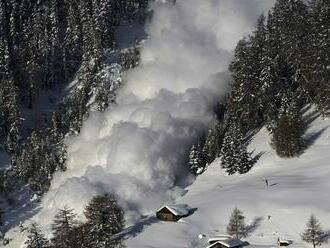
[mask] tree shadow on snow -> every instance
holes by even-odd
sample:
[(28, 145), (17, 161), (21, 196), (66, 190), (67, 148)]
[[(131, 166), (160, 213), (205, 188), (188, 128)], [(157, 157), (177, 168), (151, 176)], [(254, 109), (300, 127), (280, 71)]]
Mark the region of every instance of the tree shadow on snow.
[(159, 222), (160, 221), (156, 216), (152, 215), (153, 216), (148, 216), (142, 219), (138, 222), (132, 226), (129, 227), (125, 229), (117, 235), (119, 238), (123, 238), (125, 239), (135, 237), (144, 231), (146, 227), (151, 226), (151, 225)]
[(254, 232), (260, 225), (263, 219), (263, 217), (256, 217), (251, 224), (246, 227), (246, 233), (248, 236)]
[(329, 243), (330, 235), (330, 230), (326, 231), (323, 237), (324, 242), (327, 244)]
[(304, 116), (304, 120), (306, 128), (308, 128), (320, 115), (321, 114), (317, 111), (315, 110), (311, 112), (312, 113), (307, 114)]
[[(250, 169), (254, 168), (253, 167), (258, 161), (265, 153), (265, 151), (262, 151), (254, 155), (255, 151), (254, 149), (251, 153), (250, 151), (252, 165)], [(253, 140), (256, 134), (260, 131), (261, 127), (259, 128), (257, 128), (249, 132), (248, 133), (245, 138), (245, 142), (248, 144), (250, 144)]]
[[(311, 147), (322, 134), (327, 130), (329, 126), (327, 126), (316, 132), (315, 132), (305, 135), (304, 140), (305, 140), (305, 144), (304, 151)], [(304, 121), (305, 131), (309, 128), (310, 128), (312, 123), (318, 118), (320, 117), (320, 113), (316, 110), (314, 110), (304, 116)], [(310, 108), (305, 108), (308, 109), (304, 112), (306, 113), (309, 109)]]
[(254, 150), (253, 152), (251, 152), (252, 159), (251, 160), (252, 164), (250, 168), (250, 171), (258, 161), (265, 153), (264, 151), (260, 152), (257, 154), (253, 156), (253, 154), (254, 154)]
[(256, 162), (257, 164), (257, 162), (262, 156), (263, 155), (266, 153), (263, 151), (261, 152), (260, 152), (254, 156), (253, 156), (252, 160), (253, 162), (253, 166)]
[(189, 211), (188, 217), (189, 216), (190, 216), (194, 214), (198, 209), (199, 208), (191, 208)]
[(306, 145), (305, 149), (307, 149), (313, 145), (314, 145), (314, 144), (319, 137), (329, 128), (327, 127), (325, 127), (320, 130), (316, 132), (310, 134), (305, 137), (305, 147)]

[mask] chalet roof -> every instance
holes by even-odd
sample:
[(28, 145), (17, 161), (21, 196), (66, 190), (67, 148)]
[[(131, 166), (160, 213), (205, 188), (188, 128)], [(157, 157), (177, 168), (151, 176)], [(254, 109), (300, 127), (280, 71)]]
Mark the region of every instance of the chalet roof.
[(241, 239), (231, 238), (227, 239), (229, 238), (221, 240), (220, 240), (207, 247), (207, 248), (211, 248), (217, 246), (215, 245), (220, 244), (226, 247), (230, 248), (237, 247), (241, 247), (246, 245), (248, 243), (240, 240)]
[(233, 239), (233, 236), (229, 235), (221, 234), (217, 234), (219, 235), (212, 236), (208, 239), (208, 243), (218, 241), (230, 239)]
[(158, 209), (157, 212), (158, 212), (165, 208), (169, 210), (170, 212), (176, 216), (184, 216), (189, 214), (190, 208), (185, 204), (177, 204), (175, 205), (165, 205)]

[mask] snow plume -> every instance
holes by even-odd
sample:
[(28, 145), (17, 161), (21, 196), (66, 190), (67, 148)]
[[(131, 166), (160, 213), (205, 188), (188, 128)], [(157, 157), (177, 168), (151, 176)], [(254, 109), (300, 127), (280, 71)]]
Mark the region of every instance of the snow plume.
[(109, 192), (115, 193), (118, 197), (121, 205), (125, 208), (127, 219), (133, 221), (141, 215), (152, 211), (165, 201), (170, 201), (183, 192), (177, 185), (187, 172), (185, 164), (189, 148), (207, 128), (214, 118), (212, 107), (227, 91), (229, 78), (227, 68), (232, 56), (232, 51), (237, 41), (244, 35), (251, 31), (257, 16), (272, 5), (273, 0), (182, 0), (172, 4), (159, 2), (154, 4), (154, 17), (147, 29), (150, 38), (144, 43), (141, 52), (142, 59), (140, 66), (128, 72), (125, 76), (125, 84), (119, 94), (116, 105), (103, 113), (93, 112), (85, 123), (79, 135), (68, 139), (68, 170), (55, 176), (50, 190), (43, 201), (43, 209), (39, 216), (39, 221), (47, 220), (59, 208), (66, 204), (81, 214), (85, 205), (94, 195)]

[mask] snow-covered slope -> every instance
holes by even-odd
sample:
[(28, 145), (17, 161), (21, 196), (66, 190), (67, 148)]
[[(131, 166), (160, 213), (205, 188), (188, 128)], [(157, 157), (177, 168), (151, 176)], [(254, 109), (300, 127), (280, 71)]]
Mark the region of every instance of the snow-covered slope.
[[(251, 225), (250, 233), (246, 240), (257, 247), (274, 247), (278, 237), (282, 239), (291, 239), (295, 241), (293, 247), (310, 247), (302, 242), (300, 236), (304, 229), (308, 218), (312, 212), (319, 218), (325, 231), (330, 230), (330, 199), (329, 195), (330, 185), (330, 139), (330, 120), (318, 118), (311, 123), (306, 135), (310, 146), (308, 150), (298, 158), (292, 159), (282, 159), (276, 156), (269, 143), (270, 139), (267, 132), (264, 128), (255, 136), (250, 148), (255, 149), (255, 153), (262, 153), (261, 158), (252, 170), (246, 175), (227, 176), (220, 169), (220, 161), (216, 161), (210, 165), (207, 171), (202, 175), (187, 189), (187, 193), (182, 197), (177, 199), (177, 203), (184, 203), (197, 210), (192, 215), (176, 223), (160, 222), (149, 216), (138, 225), (130, 229), (131, 233), (126, 242), (127, 247), (143, 248), (150, 247), (160, 248), (204, 247), (208, 237), (218, 233), (223, 234), (234, 206), (240, 208), (245, 214), (247, 224)], [(310, 109), (307, 116), (311, 122), (315, 115)], [(199, 234), (205, 234), (206, 238), (202, 239), (197, 238)], [(266, 187), (265, 179), (269, 180), (269, 188)], [(330, 247), (330, 244), (326, 244), (322, 247)]]
[[(186, 1), (182, 0), (174, 7), (160, 6), (155, 13), (155, 19), (148, 28), (148, 38), (141, 51), (141, 65), (125, 75), (125, 87), (122, 91), (116, 107), (103, 113), (93, 113), (85, 124), (80, 135), (70, 140), (68, 169), (66, 173), (58, 173), (49, 192), (38, 206), (24, 213), (29, 216), (23, 218), (16, 212), (18, 223), (21, 219), (25, 228), (31, 220), (40, 223), (44, 232), (48, 235), (54, 212), (67, 203), (81, 215), (86, 203), (95, 195), (110, 191), (116, 193), (128, 216), (134, 222), (143, 214), (150, 213), (145, 218), (125, 230), (127, 247), (172, 247), (205, 247), (206, 239), (198, 239), (198, 235), (202, 233), (208, 237), (217, 233), (224, 233), (232, 209), (236, 206), (243, 210), (251, 227), (248, 241), (260, 247), (272, 247), (278, 237), (295, 240), (295, 247), (308, 247), (300, 241), (300, 235), (311, 212), (320, 218), (326, 231), (330, 228), (330, 207), (327, 189), (330, 189), (328, 161), (330, 121), (317, 118), (312, 122), (307, 135), (311, 146), (300, 158), (287, 160), (278, 158), (271, 149), (267, 132), (263, 129), (255, 136), (250, 148), (263, 155), (248, 175), (226, 176), (220, 168), (220, 161), (215, 161), (175, 202), (187, 204), (195, 210), (194, 214), (177, 223), (159, 222), (150, 210), (157, 207), (165, 199), (172, 199), (182, 192), (172, 190), (181, 171), (189, 148), (199, 134), (206, 130), (213, 117), (210, 112), (210, 101), (217, 100), (226, 92), (228, 83), (227, 70), (236, 42), (250, 31), (258, 15), (272, 6), (274, 0), (212, 0), (208, 1), (194, 0)], [(22, 247), (27, 235), (16, 225), (5, 236), (13, 239), (7, 247), (17, 248)], [(123, 39), (135, 39), (139, 31), (129, 33)], [(123, 28), (117, 32), (120, 37), (126, 35), (127, 30)], [(315, 117), (310, 109), (310, 121)], [(269, 181), (269, 188), (265, 184), (265, 178)], [(126, 42), (122, 42), (122, 48), (126, 48)]]

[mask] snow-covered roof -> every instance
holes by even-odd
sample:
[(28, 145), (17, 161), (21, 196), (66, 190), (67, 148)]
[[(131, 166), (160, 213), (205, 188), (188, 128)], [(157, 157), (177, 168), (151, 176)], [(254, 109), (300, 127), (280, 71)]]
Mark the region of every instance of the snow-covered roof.
[(190, 208), (185, 204), (177, 204), (175, 205), (165, 205), (158, 209), (157, 212), (158, 212), (164, 208), (166, 208), (172, 213), (177, 216), (184, 216), (189, 214)]
[(220, 244), (224, 246), (229, 248), (236, 247), (241, 247), (246, 245), (247, 243), (243, 241), (239, 240), (241, 239), (231, 238), (227, 239), (229, 238), (222, 240), (220, 240), (214, 243), (207, 247), (208, 248), (210, 248), (216, 246), (218, 244)]
[(222, 240), (232, 239), (233, 237), (230, 235), (221, 234), (213, 236), (212, 236), (208, 239), (208, 243)]

